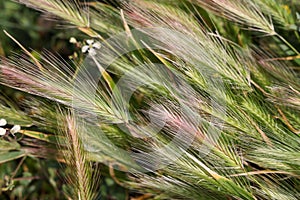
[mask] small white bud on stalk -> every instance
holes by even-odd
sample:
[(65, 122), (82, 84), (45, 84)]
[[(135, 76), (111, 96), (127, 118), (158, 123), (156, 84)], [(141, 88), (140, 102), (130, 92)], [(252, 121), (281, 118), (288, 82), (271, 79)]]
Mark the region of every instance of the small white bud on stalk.
[(11, 134), (13, 135), (21, 130), (21, 129), (20, 125), (14, 125), (10, 131)]
[(2, 136), (6, 134), (6, 129), (2, 128), (0, 128), (0, 136)]
[(2, 118), (1, 120), (0, 118), (0, 126), (4, 126), (8, 123), (7, 122), (6, 120)]
[(77, 41), (76, 38), (72, 37), (71, 37), (69, 41), (69, 42), (74, 44), (78, 42)]

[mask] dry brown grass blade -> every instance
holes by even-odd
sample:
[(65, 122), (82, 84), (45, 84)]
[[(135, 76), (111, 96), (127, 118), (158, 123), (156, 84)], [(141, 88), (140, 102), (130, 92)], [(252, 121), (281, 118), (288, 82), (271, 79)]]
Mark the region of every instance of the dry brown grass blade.
[(296, 134), (300, 134), (300, 130), (296, 130), (289, 122), (289, 121), (281, 109), (277, 107), (277, 109), (282, 118), (281, 119), (286, 126), (287, 126), (289, 130)]
[(5, 34), (17, 44), (29, 57), (33, 60), (37, 67), (41, 70), (43, 70), (43, 67), (35, 57), (19, 42), (11, 35), (7, 32), (8, 31), (3, 30)]

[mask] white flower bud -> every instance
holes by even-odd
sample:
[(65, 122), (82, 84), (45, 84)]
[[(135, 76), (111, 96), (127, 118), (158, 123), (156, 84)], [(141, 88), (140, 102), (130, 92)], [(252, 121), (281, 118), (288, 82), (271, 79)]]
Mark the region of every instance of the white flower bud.
[(10, 133), (14, 135), (16, 133), (20, 131), (21, 129), (20, 125), (14, 125), (10, 131)]
[(6, 129), (2, 128), (0, 128), (0, 136), (2, 136), (6, 134)]
[(0, 126), (5, 126), (7, 123), (8, 122), (4, 119), (0, 119)]
[(69, 41), (69, 42), (74, 44), (78, 42), (77, 41), (76, 38), (72, 37), (71, 37)]

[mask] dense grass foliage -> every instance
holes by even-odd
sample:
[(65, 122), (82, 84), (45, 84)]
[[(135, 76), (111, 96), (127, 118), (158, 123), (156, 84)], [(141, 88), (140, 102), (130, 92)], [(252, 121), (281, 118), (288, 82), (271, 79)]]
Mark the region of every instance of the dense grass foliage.
[(1, 150), (0, 154), (2, 194), (7, 198), (88, 199), (108, 198), (124, 199), (300, 199), (300, 78), (300, 5), (298, 1), (276, 0), (185, 0), (181, 1), (155, 0), (102, 1), (54, 0), (18, 0), (23, 4), (38, 11), (43, 18), (51, 21), (58, 28), (54, 35), (62, 31), (65, 43), (62, 47), (63, 57), (53, 53), (56, 49), (34, 51), (23, 41), (10, 31), (5, 31), (6, 38), (22, 52), (0, 59), (0, 84), (20, 93), (22, 98), (11, 99), (5, 92), (1, 95), (0, 116)]

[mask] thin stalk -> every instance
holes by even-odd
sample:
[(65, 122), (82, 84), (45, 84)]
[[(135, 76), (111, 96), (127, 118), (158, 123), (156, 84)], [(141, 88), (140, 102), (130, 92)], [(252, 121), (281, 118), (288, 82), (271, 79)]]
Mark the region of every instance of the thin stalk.
[(275, 35), (283, 42), (292, 50), (298, 55), (300, 54), (287, 40), (277, 33)]

